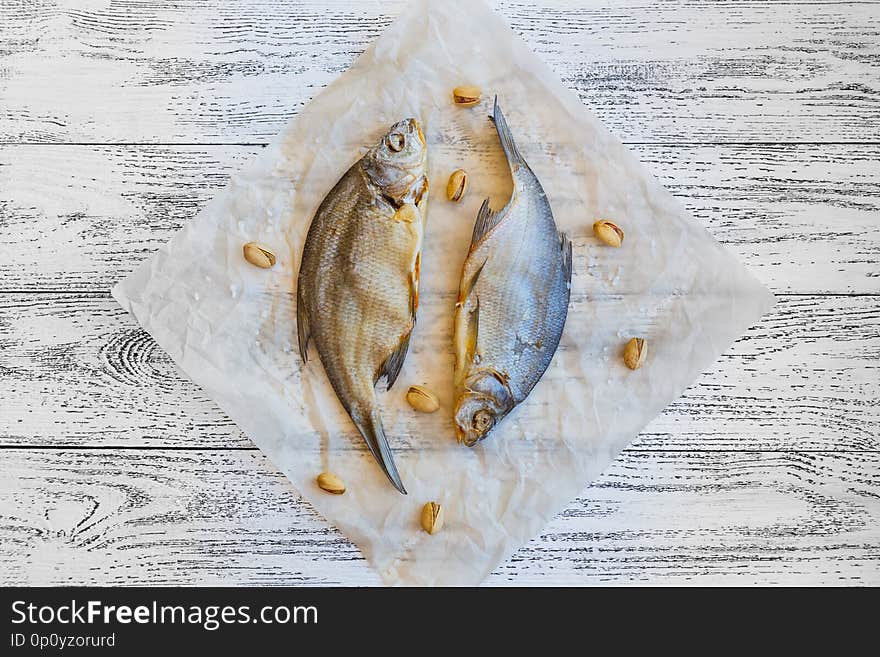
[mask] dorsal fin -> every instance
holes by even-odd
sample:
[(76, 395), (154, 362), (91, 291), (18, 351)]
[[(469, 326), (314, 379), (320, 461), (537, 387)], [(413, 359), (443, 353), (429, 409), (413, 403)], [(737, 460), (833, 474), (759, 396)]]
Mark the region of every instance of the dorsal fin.
[(563, 274), (570, 286), (572, 275), (573, 259), (572, 248), (572, 244), (566, 233), (559, 232), (562, 260)]
[(492, 211), (489, 207), (489, 199), (487, 198), (483, 203), (478, 213), (474, 227), (471, 244), (476, 245), (489, 232), (499, 223), (502, 217), (503, 211)]
[(310, 340), (310, 330), (308, 313), (301, 281), (298, 281), (297, 288), (297, 301), (296, 314), (297, 334), (299, 351), (304, 365), (308, 360), (308, 348)]
[(379, 369), (374, 384), (380, 378), (385, 377), (387, 386), (386, 389), (390, 389), (396, 381), (405, 360), (409, 345), (411, 334), (411, 329), (400, 340), (397, 346), (389, 355)]

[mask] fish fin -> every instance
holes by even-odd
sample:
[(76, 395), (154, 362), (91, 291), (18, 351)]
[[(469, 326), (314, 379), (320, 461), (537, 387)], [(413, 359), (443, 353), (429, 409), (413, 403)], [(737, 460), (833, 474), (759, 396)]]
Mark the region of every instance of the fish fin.
[(503, 113), (498, 103), (497, 95), (496, 94), (494, 105), (493, 114), (491, 118), (494, 124), (510, 167), (514, 171), (516, 165), (524, 166), (528, 168), (526, 161), (519, 152)]
[(393, 455), (384, 432), (380, 415), (371, 407), (366, 413), (352, 412), (351, 417), (365, 441), (371, 453), (389, 480), (400, 493), (407, 494), (399, 474), (396, 468)]
[(562, 257), (563, 274), (565, 278), (570, 284), (572, 276), (573, 259), (572, 244), (566, 233), (559, 232)]
[(467, 330), (467, 339), (465, 348), (466, 360), (473, 361), (477, 353), (477, 344), (479, 329), (479, 310), (480, 306), (479, 299), (477, 297), (474, 308), (469, 314), (469, 320)]
[(427, 201), (429, 190), (429, 184), (427, 176), (422, 176), (421, 183), (414, 197), (416, 207), (421, 211)]
[(479, 267), (473, 276), (469, 279), (467, 290), (462, 294), (460, 299), (460, 303), (465, 303), (474, 289), (482, 271), (488, 261), (488, 257)]
[(397, 346), (386, 359), (379, 369), (376, 380), (384, 376), (387, 383), (387, 389), (391, 389), (397, 378), (403, 365), (409, 346), (411, 334), (411, 330), (401, 338)]
[(489, 207), (489, 200), (487, 197), (484, 201), (478, 213), (474, 227), (471, 245), (474, 246), (489, 232), (499, 223), (502, 218), (502, 211), (492, 211)]
[(414, 261), (413, 267), (410, 273), (410, 315), (414, 323), (419, 303), (420, 276), (421, 262), (421, 252), (418, 252)]
[(298, 345), (301, 358), (304, 364), (308, 362), (308, 348), (310, 340), (309, 320), (304, 295), (300, 281), (298, 281), (297, 288), (297, 300), (296, 317)]
[(400, 209), (404, 203), (402, 201), (398, 200), (387, 194), (383, 193), (380, 196), (390, 207), (396, 210)]

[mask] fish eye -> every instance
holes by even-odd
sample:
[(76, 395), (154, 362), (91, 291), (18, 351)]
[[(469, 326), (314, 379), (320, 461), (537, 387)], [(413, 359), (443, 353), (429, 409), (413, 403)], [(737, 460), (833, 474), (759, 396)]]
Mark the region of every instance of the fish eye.
[(405, 138), (402, 134), (398, 133), (391, 133), (386, 139), (386, 143), (389, 149), (395, 152), (399, 152), (403, 149), (405, 142)]
[(488, 410), (480, 410), (473, 416), (473, 427), (477, 432), (482, 433), (489, 430), (494, 425), (494, 417)]

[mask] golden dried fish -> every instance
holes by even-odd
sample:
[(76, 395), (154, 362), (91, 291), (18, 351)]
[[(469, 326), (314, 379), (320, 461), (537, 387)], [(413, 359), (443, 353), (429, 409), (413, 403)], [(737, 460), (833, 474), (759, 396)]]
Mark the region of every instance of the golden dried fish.
[(529, 394), (548, 367), (558, 346), (567, 315), (570, 290), (572, 259), (571, 243), (565, 234), (558, 231), (547, 197), (539, 181), (519, 152), (496, 98), (493, 120), (512, 173), (513, 192), (508, 203), (499, 211), (490, 211), (488, 199), (483, 203), (476, 220), (469, 254), (463, 268), (455, 316), (455, 370), (456, 402), (454, 418), (459, 441), (470, 446), (487, 437), (498, 422)]
[(331, 385), (388, 478), (401, 493), (406, 493), (394, 462), (377, 407), (374, 390), (378, 378), (385, 377), (389, 389), (394, 384), (406, 356), (418, 304), (420, 258), (428, 187), (426, 175), (426, 142), (418, 121), (410, 119), (396, 123), (382, 140), (349, 169), (321, 203), (310, 226), (303, 251), (297, 287), (297, 320), (299, 351), (305, 363), (309, 342), (313, 340)]

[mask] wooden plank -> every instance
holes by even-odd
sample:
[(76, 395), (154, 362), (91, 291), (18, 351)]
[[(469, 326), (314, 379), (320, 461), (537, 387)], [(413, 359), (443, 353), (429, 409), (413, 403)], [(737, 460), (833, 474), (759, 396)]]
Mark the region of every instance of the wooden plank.
[[(253, 446), (202, 391), (182, 376), (167, 356), (112, 299), (100, 296), (0, 294), (0, 446), (85, 446), (229, 448)], [(877, 421), (880, 404), (880, 297), (797, 297), (781, 297), (777, 307), (738, 341), (676, 401), (646, 427), (638, 444), (641, 449), (848, 450), (880, 449), (880, 428)]]
[[(404, 6), (404, 0), (365, 3), (354, 0), (310, 0), (291, 4), (280, 0), (143, 2), (81, 3), (51, 0), (44, 2), (5, 2), (0, 7), (0, 138), (4, 142), (248, 142), (268, 140), (319, 91), (339, 75), (377, 37)], [(678, 1), (658, 3), (636, 0), (624, 2), (544, 0), (539, 7), (523, 1), (494, 3), (512, 26), (599, 118), (624, 140), (639, 142), (876, 141), (880, 128), (880, 98), (876, 66), (880, 13), (875, 2), (805, 3)]]
[[(0, 146), (0, 252), (0, 291), (31, 290), (107, 290), (168, 239), (197, 212), (260, 147), (212, 146), (6, 146)], [(880, 167), (880, 145), (812, 146), (773, 145), (757, 146), (721, 145), (686, 146), (636, 145), (635, 153), (706, 227), (775, 291), (802, 293), (880, 293), (877, 260), (880, 249), (880, 182), (872, 172)], [(626, 217), (615, 218), (625, 226)]]
[[(340, 533), (326, 524), (257, 450), (232, 452), (3, 450), (0, 481), (0, 585), (105, 584), (372, 584), (378, 581), (356, 550)], [(488, 579), (489, 584), (880, 584), (880, 453), (852, 453), (624, 452), (596, 482)]]

